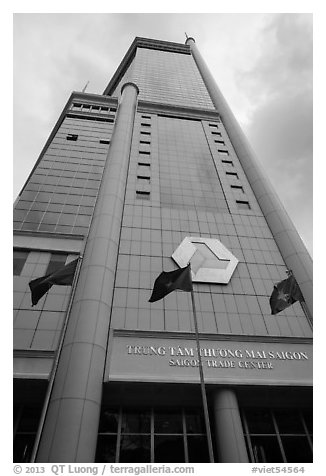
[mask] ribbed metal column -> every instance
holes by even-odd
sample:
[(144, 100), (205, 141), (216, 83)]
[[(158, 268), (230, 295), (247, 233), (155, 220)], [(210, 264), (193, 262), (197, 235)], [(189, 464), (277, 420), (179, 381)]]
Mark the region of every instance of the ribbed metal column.
[(114, 130), (96, 205), (79, 277), (53, 389), (37, 456), (37, 462), (93, 462), (95, 457), (99, 416), (101, 404), (102, 386), (109, 328), (109, 323), (120, 232), (134, 121), (137, 102), (138, 88), (134, 83), (124, 83)]
[(220, 114), (226, 130), (245, 173), (275, 240), (281, 254), (288, 268), (292, 270), (304, 296), (309, 313), (312, 318), (313, 308), (313, 277), (312, 260), (292, 222), (275, 192), (272, 185), (265, 175), (253, 151), (234, 116), (197, 48), (194, 39), (189, 37), (186, 42), (190, 47), (192, 54), (215, 107)]
[(249, 462), (242, 427), (237, 398), (234, 391), (230, 389), (221, 389), (216, 391), (213, 397), (214, 399), (213, 403), (214, 407), (215, 427), (218, 461), (221, 463), (245, 463)]

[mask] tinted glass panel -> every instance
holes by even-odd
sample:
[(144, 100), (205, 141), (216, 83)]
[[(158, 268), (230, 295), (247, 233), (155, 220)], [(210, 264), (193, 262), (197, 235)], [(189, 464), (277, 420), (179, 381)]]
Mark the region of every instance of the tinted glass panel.
[(189, 462), (195, 463), (209, 462), (209, 458), (207, 438), (203, 436), (187, 436), (188, 446), (188, 452)]
[(65, 254), (51, 254), (51, 258), (45, 274), (49, 274), (63, 267), (65, 264), (67, 257), (67, 255)]
[(169, 411), (160, 413), (158, 411), (155, 415), (154, 431), (157, 433), (183, 433), (182, 424), (182, 417), (181, 412), (167, 412)]
[(304, 420), (308, 430), (308, 432), (311, 432), (312, 434), (313, 428), (313, 412), (310, 410), (305, 410), (302, 412)]
[(205, 428), (204, 421), (203, 416), (197, 413), (188, 413), (187, 411), (186, 416), (186, 427), (187, 433), (205, 433)]
[(116, 461), (116, 451), (117, 435), (110, 435), (102, 436), (100, 435), (98, 439), (96, 454), (95, 462), (110, 462), (112, 463)]
[(273, 423), (271, 413), (269, 410), (261, 409), (251, 409), (246, 411), (246, 415), (250, 434), (251, 433), (257, 433), (264, 434), (275, 433), (275, 429)]
[(312, 462), (312, 454), (307, 438), (303, 436), (291, 436), (293, 437), (282, 436), (282, 442), (286, 457), (288, 463), (301, 463)]
[(123, 435), (121, 439), (120, 455), (119, 462), (128, 462), (132, 463), (145, 462), (150, 462), (150, 436), (140, 435), (135, 436), (127, 435), (129, 436)]
[(180, 463), (185, 462), (183, 436), (154, 436), (154, 442), (155, 462), (161, 462)]
[(101, 415), (99, 429), (99, 433), (106, 432), (110, 432), (114, 433), (117, 432), (118, 428), (118, 421), (119, 415), (118, 411), (109, 409), (107, 410), (105, 409), (102, 413)]
[(14, 443), (13, 454), (13, 462), (17, 463), (18, 462), (29, 462), (32, 452), (35, 438), (35, 434), (30, 435), (26, 434), (20, 434), (15, 437)]
[(137, 412), (127, 412), (123, 415), (121, 432), (125, 433), (150, 433), (150, 411), (139, 411)]
[(278, 427), (280, 433), (304, 433), (304, 429), (302, 421), (298, 410), (292, 411), (288, 409), (282, 410), (275, 410), (274, 413)]
[(39, 417), (40, 417), (41, 409), (39, 408), (26, 408), (23, 413), (20, 420), (19, 425), (19, 432), (36, 432), (38, 427)]
[(29, 253), (26, 251), (22, 251), (14, 250), (13, 255), (13, 274), (18, 276), (19, 275), (20, 275), (26, 261), (27, 257)]
[(279, 445), (276, 436), (252, 436), (251, 439), (252, 447), (254, 455), (255, 462), (263, 462), (261, 463), (270, 462), (283, 462), (283, 460)]

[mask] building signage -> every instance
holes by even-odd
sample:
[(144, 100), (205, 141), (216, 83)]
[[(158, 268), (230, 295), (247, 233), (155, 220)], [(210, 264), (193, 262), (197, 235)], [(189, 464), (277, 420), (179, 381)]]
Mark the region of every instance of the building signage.
[(185, 237), (181, 244), (177, 248), (172, 255), (173, 260), (181, 267), (186, 267), (190, 261), (191, 266), (192, 280), (196, 282), (219, 283), (228, 284), (238, 263), (238, 259), (217, 239), (197, 237)]
[[(226, 382), (241, 384), (283, 384), (312, 385), (312, 345), (307, 343), (279, 342), (241, 342), (217, 340), (213, 341), (203, 340), (200, 345), (202, 362), (206, 383), (217, 383)], [(199, 362), (195, 340), (167, 339), (133, 336), (115, 336), (111, 342), (112, 350), (106, 372), (106, 380), (150, 381), (167, 382), (185, 381), (190, 382), (198, 381), (199, 375)]]

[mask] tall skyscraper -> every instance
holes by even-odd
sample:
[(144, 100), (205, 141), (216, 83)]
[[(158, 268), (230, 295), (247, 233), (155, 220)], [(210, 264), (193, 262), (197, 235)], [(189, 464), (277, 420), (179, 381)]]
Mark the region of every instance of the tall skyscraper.
[[(186, 45), (136, 37), (103, 94), (72, 93), (14, 206), (14, 457), (16, 462), (209, 462), (209, 456), (199, 379), (199, 364), (195, 337), (191, 295), (179, 290), (154, 303), (148, 302), (157, 275), (191, 264), (201, 350), (215, 462), (312, 462), (312, 261), (304, 245), (254, 155), (199, 52), (194, 39), (188, 37)], [(29, 281), (60, 269), (80, 256), (72, 285), (54, 285), (32, 308)], [(287, 307), (273, 315), (268, 301), (276, 284), (286, 279), (290, 269), (305, 299), (287, 306), (292, 290), (281, 288), (278, 298)]]

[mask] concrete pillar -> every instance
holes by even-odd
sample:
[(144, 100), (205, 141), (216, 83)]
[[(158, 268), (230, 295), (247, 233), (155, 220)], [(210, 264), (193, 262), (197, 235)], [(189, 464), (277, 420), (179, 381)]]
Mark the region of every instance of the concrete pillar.
[(189, 37), (186, 42), (190, 47), (192, 54), (215, 107), (220, 114), (225, 128), (249, 182), (276, 242), (276, 243), (288, 269), (292, 270), (303, 294), (311, 318), (313, 313), (313, 280), (312, 259), (281, 202), (275, 192), (269, 180), (264, 174), (260, 164), (227, 103), (202, 57), (195, 43), (194, 39)]
[(243, 432), (237, 399), (234, 390), (222, 388), (216, 391), (213, 397), (213, 401), (215, 421), (215, 430), (218, 458), (218, 462), (223, 463), (245, 463), (249, 462)]
[(133, 129), (139, 90), (134, 83), (124, 83), (114, 130), (87, 242), (62, 350), (36, 460), (40, 462), (93, 462), (95, 456), (105, 362), (117, 256)]

